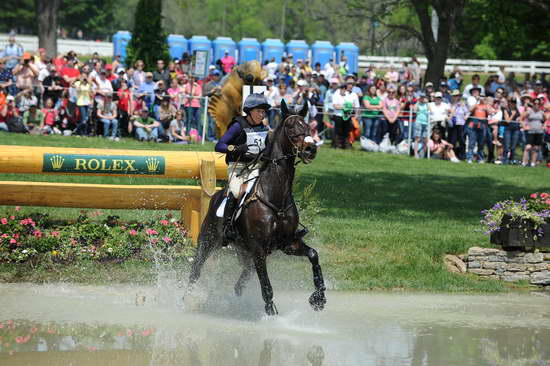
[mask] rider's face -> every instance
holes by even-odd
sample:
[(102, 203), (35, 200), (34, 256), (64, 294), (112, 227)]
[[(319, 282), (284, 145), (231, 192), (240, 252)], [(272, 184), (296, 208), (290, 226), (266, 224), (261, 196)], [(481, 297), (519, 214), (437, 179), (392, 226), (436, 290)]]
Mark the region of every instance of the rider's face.
[(260, 124), (265, 117), (266, 113), (267, 112), (263, 109), (259, 108), (255, 108), (250, 111), (250, 115), (252, 120), (253, 120), (254, 124)]

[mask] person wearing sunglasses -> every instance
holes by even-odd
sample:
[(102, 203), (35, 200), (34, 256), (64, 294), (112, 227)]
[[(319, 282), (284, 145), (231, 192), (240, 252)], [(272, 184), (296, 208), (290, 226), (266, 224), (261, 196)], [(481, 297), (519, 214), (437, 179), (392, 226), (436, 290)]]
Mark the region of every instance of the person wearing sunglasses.
[(541, 108), (542, 100), (538, 98), (535, 98), (532, 103), (521, 115), (521, 117), (524, 121), (524, 125), (523, 127), (526, 132), (526, 144), (524, 152), (522, 165), (534, 167), (536, 165), (538, 153), (543, 143), (544, 125), (544, 113)]

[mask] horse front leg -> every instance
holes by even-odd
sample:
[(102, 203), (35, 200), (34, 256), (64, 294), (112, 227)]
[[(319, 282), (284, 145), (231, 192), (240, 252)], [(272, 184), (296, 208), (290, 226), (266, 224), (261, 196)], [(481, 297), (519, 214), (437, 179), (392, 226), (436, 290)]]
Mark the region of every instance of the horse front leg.
[(262, 293), (263, 299), (265, 303), (265, 310), (267, 315), (278, 315), (277, 309), (273, 301), (273, 292), (271, 284), (268, 275), (265, 255), (255, 255), (254, 259), (254, 263), (260, 284)]
[(326, 299), (325, 292), (326, 288), (324, 282), (322, 271), (319, 261), (318, 254), (316, 250), (308, 246), (300, 239), (299, 239), (282, 251), (287, 255), (302, 256), (307, 256), (312, 266), (313, 280), (315, 288), (315, 292), (310, 296), (309, 301), (310, 304), (315, 311), (319, 311), (323, 310), (326, 303)]

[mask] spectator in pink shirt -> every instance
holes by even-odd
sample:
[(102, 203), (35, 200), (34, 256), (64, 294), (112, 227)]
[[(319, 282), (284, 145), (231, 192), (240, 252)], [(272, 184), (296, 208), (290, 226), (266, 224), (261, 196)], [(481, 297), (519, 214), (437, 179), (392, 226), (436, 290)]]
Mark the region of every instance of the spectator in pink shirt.
[(235, 59), (231, 56), (229, 55), (229, 51), (226, 50), (225, 53), (224, 57), (221, 60), (222, 65), (224, 73), (225, 74), (227, 74), (231, 72), (233, 67), (237, 64), (236, 63)]
[(198, 130), (199, 122), (199, 111), (201, 102), (202, 92), (202, 88), (195, 80), (194, 76), (189, 76), (189, 81), (185, 85), (184, 92), (186, 96), (184, 100), (184, 105), (187, 116), (186, 127), (189, 133), (193, 127)]

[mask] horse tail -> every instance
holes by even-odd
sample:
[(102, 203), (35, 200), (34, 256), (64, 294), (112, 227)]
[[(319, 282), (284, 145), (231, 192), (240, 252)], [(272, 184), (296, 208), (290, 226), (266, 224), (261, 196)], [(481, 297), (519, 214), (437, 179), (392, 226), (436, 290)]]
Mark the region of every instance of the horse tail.
[(242, 102), (242, 87), (245, 85), (263, 85), (263, 81), (267, 74), (258, 61), (250, 61), (234, 68), (224, 82), (223, 87), (210, 98), (208, 111), (215, 121), (221, 135), (224, 134), (233, 118), (240, 114)]

